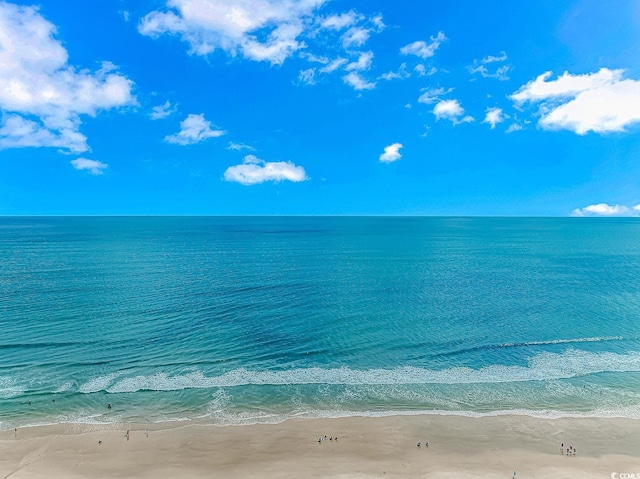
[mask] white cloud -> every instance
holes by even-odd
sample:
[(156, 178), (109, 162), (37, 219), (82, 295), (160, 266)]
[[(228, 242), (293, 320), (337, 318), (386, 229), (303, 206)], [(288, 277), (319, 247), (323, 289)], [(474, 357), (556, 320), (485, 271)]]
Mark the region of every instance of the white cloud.
[(374, 55), (372, 51), (367, 51), (369, 52), (364, 52), (360, 53), (357, 61), (349, 63), (345, 68), (345, 70), (350, 71), (359, 71), (368, 70), (371, 66)]
[(487, 108), (485, 118), (482, 123), (487, 123), (491, 125), (491, 129), (495, 129), (496, 124), (504, 122), (508, 115), (505, 115), (502, 109), (497, 107), (492, 108)]
[(344, 58), (338, 58), (334, 60), (333, 60), (327, 64), (328, 65), (320, 69), (320, 72), (325, 73), (331, 73), (336, 70), (340, 68), (349, 61)]
[(363, 90), (368, 90), (375, 89), (376, 85), (376, 82), (371, 82), (365, 79), (360, 75), (356, 72), (351, 72), (344, 76), (343, 77), (343, 81), (358, 91)]
[(418, 99), (418, 103), (431, 104), (436, 103), (441, 99), (439, 98), (451, 92), (455, 89), (453, 88), (446, 89), (441, 87), (439, 88), (429, 88), (421, 89), (422, 93)]
[(521, 125), (516, 123), (512, 123), (505, 131), (507, 133), (511, 133), (516, 131), (520, 131), (524, 129), (525, 128)]
[(640, 204), (630, 207), (622, 205), (610, 205), (606, 203), (599, 203), (580, 208), (574, 209), (571, 214), (571, 216), (579, 217), (592, 216), (590, 217), (599, 216), (609, 217), (616, 216), (634, 216), (632, 217), (640, 216)]
[(232, 150), (239, 151), (243, 150), (254, 151), (256, 150), (252, 146), (241, 143), (238, 143), (230, 141), (227, 147), (227, 149)]
[(75, 169), (80, 170), (84, 170), (88, 171), (92, 175), (103, 175), (103, 170), (108, 168), (107, 164), (99, 161), (83, 158), (78, 158), (70, 162)]
[(424, 59), (434, 56), (441, 43), (447, 40), (443, 32), (440, 31), (436, 37), (430, 37), (431, 42), (427, 43), (424, 41), (416, 41), (401, 48), (400, 53), (404, 55), (414, 55)]
[(360, 27), (351, 27), (345, 33), (342, 38), (342, 43), (345, 48), (356, 47), (362, 46), (370, 37), (370, 33), (368, 29)]
[(391, 71), (381, 75), (380, 78), (385, 80), (402, 79), (407, 78), (411, 76), (407, 69), (407, 63), (402, 63), (399, 68), (397, 72)]
[(240, 183), (244, 185), (252, 185), (270, 181), (277, 182), (284, 181), (301, 182), (307, 180), (306, 172), (302, 166), (297, 166), (291, 162), (266, 162), (253, 155), (245, 156), (242, 164), (228, 167), (224, 173), (224, 179), (227, 181)]
[(414, 71), (416, 71), (419, 75), (420, 76), (430, 76), (435, 74), (438, 70), (434, 67), (432, 67), (428, 70), (427, 71), (425, 65), (421, 64), (419, 64), (414, 67)]
[(132, 94), (133, 82), (117, 72), (113, 64), (105, 61), (99, 70), (92, 72), (85, 70), (78, 71), (68, 64), (68, 53), (59, 40), (55, 39), (56, 27), (39, 14), (37, 8), (0, 2), (0, 109), (4, 113), (0, 130), (0, 148), (19, 147), (56, 147), (76, 152), (88, 151), (87, 139), (80, 131), (82, 115), (94, 116), (100, 111), (135, 104), (136, 100)]
[(399, 160), (402, 156), (399, 150), (404, 146), (400, 143), (394, 143), (384, 148), (384, 152), (379, 156), (379, 161), (386, 163), (393, 162)]
[(212, 129), (210, 121), (205, 120), (204, 114), (191, 114), (179, 124), (181, 128), (177, 134), (166, 136), (165, 141), (172, 144), (187, 145), (197, 143), (205, 140), (209, 138), (219, 137), (227, 133), (224, 130)]
[(315, 83), (315, 77), (316, 69), (314, 68), (308, 68), (310, 69), (302, 70), (300, 71), (298, 77), (299, 82), (310, 85), (314, 85)]
[(436, 120), (445, 119), (449, 120), (455, 124), (470, 122), (474, 121), (474, 118), (470, 116), (463, 116), (465, 111), (457, 100), (453, 99), (451, 100), (443, 100), (438, 102), (434, 107), (433, 112), (436, 117)]
[(493, 63), (501, 63), (507, 60), (507, 55), (504, 51), (498, 56), (494, 56), (490, 55), (479, 60), (474, 60), (472, 65), (467, 68), (471, 74), (479, 73), (483, 78), (494, 78), (503, 81), (509, 80), (508, 72), (510, 71), (511, 65), (503, 65), (496, 68), (492, 73), (487, 66)]
[(321, 20), (320, 25), (324, 28), (335, 30), (341, 30), (352, 25), (353, 25), (363, 19), (363, 15), (359, 14), (352, 10), (338, 15), (332, 15), (325, 18)]
[(590, 131), (597, 133), (622, 132), (627, 127), (640, 121), (640, 81), (623, 78), (624, 70), (612, 70), (603, 67), (598, 72), (579, 75), (573, 75), (566, 72), (555, 80), (549, 80), (552, 72), (546, 72), (524, 85), (509, 97), (519, 105), (528, 102), (541, 104), (539, 125), (546, 129), (565, 129), (583, 135)]
[(153, 120), (157, 120), (165, 118), (169, 116), (177, 110), (177, 106), (172, 104), (167, 100), (164, 104), (160, 105), (154, 106), (149, 116)]
[(273, 64), (281, 64), (292, 54), (306, 45), (298, 39), (312, 24), (316, 10), (324, 4), (327, 0), (167, 0), (167, 11), (152, 11), (143, 18), (138, 29), (141, 34), (153, 37), (168, 34), (176, 35), (189, 44), (191, 54), (206, 55), (219, 48), (233, 55), (240, 54), (246, 58), (258, 61), (268, 61)]
[(376, 27), (377, 31), (382, 31), (386, 26), (384, 22), (383, 23), (383, 19), (382, 15), (377, 15), (373, 17), (368, 20)]

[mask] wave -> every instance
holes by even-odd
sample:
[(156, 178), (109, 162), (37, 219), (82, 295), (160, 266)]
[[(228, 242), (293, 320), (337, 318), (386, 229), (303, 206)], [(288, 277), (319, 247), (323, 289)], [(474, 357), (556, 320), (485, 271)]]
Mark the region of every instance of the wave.
[(153, 374), (124, 377), (116, 373), (94, 378), (79, 388), (82, 393), (105, 391), (109, 393), (125, 393), (141, 391), (173, 391), (187, 389), (234, 387), (253, 385), (271, 385), (275, 386), (315, 384), (340, 385), (390, 385), (504, 383), (566, 379), (604, 372), (640, 372), (640, 352), (625, 354), (603, 352), (599, 353), (570, 349), (560, 353), (544, 352), (531, 357), (526, 366), (492, 365), (477, 369), (466, 367), (457, 367), (438, 370), (408, 366), (389, 369), (374, 369), (360, 370), (347, 367), (333, 368), (312, 367), (283, 370), (254, 370), (240, 368), (215, 376), (207, 376), (201, 371), (172, 375), (162, 372)]
[[(259, 413), (253, 412), (227, 413), (210, 417), (211, 423), (222, 426), (231, 425), (277, 424), (293, 418), (306, 418), (310, 419), (323, 418), (370, 417), (417, 416), (449, 416), (479, 418), (484, 417), (513, 416), (523, 416), (544, 419), (583, 418), (617, 418), (640, 419), (640, 406), (613, 409), (598, 409), (586, 412), (576, 412), (548, 409), (539, 410), (529, 409), (515, 409), (488, 411), (483, 412), (464, 410), (393, 410), (371, 411), (327, 410), (315, 410), (286, 414)], [(173, 422), (173, 420), (165, 419), (161, 422)], [(176, 422), (184, 419), (175, 419)]]
[(535, 346), (545, 346), (565, 344), (619, 341), (629, 339), (621, 336), (607, 336), (605, 337), (596, 337), (574, 338), (536, 341), (520, 342), (511, 342), (507, 343), (483, 345), (466, 348), (457, 349), (454, 351), (446, 352), (435, 355), (437, 356), (452, 356), (472, 352), (501, 349), (514, 348), (523, 348)]

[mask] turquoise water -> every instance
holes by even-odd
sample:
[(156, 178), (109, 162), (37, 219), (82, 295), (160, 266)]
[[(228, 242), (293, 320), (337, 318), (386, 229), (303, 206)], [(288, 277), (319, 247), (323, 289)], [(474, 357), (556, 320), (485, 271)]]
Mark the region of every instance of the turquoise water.
[(287, 417), (433, 413), (474, 415), (515, 413), (556, 417), (578, 415), (640, 417), (640, 221), (632, 219), (424, 218), (198, 218), (0, 218), (0, 428), (59, 422), (161, 421), (187, 419), (226, 424), (279, 421)]

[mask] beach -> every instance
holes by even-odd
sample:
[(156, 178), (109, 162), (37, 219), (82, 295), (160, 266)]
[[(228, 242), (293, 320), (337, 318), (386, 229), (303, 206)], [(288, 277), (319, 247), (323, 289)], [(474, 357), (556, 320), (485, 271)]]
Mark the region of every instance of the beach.
[[(24, 428), (0, 433), (0, 477), (10, 479), (57, 477), (170, 477), (193, 478), (208, 477), (249, 478), (272, 477), (297, 478), (304, 477), (355, 478), (512, 478), (515, 470), (517, 478), (611, 478), (613, 471), (619, 474), (640, 474), (640, 420), (620, 418), (574, 418), (546, 419), (521, 416), (467, 417), (430, 415), (410, 416), (291, 419), (278, 424), (261, 424), (237, 426), (218, 426), (188, 423), (93, 425), (65, 424)], [(560, 444), (575, 447), (576, 456), (560, 455)]]

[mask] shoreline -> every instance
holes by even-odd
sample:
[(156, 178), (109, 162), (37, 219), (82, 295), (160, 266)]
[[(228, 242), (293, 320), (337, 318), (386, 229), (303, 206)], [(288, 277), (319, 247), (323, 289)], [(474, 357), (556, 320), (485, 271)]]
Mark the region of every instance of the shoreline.
[[(13, 431), (15, 427), (22, 429), (32, 428), (61, 427), (88, 427), (107, 428), (124, 424), (144, 425), (145, 427), (160, 426), (164, 424), (224, 427), (239, 426), (275, 425), (292, 420), (319, 420), (363, 418), (412, 417), (426, 416), (466, 418), (475, 419), (483, 418), (520, 417), (544, 420), (577, 419), (616, 419), (636, 421), (640, 421), (640, 406), (636, 407), (628, 407), (615, 410), (599, 410), (584, 412), (547, 409), (517, 409), (486, 411), (428, 410), (337, 411), (302, 412), (297, 414), (259, 414), (239, 420), (232, 415), (228, 416), (220, 415), (216, 417), (212, 414), (200, 416), (139, 421), (135, 418), (124, 420), (120, 417), (115, 417), (113, 421), (84, 420), (80, 419), (59, 421), (55, 420), (21, 424), (7, 424), (0, 422), (0, 435), (7, 431)], [(105, 414), (88, 414), (86, 418), (99, 417)]]
[[(294, 418), (275, 424), (233, 425), (225, 426), (191, 423), (174, 423), (86, 425), (70, 424), (32, 427), (0, 432), (0, 478), (89, 477), (245, 477), (329, 477), (342, 478), (396, 477), (400, 478), (421, 477), (437, 478), (454, 477), (511, 477), (514, 469), (519, 477), (560, 478), (609, 478), (612, 472), (640, 473), (640, 420), (624, 418), (568, 418), (548, 419), (509, 415), (473, 418), (461, 416), (424, 415), (378, 417)], [(577, 456), (560, 455), (560, 443), (577, 447)], [(317, 440), (325, 435), (338, 437), (339, 441)]]

